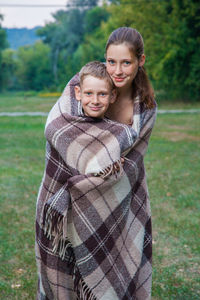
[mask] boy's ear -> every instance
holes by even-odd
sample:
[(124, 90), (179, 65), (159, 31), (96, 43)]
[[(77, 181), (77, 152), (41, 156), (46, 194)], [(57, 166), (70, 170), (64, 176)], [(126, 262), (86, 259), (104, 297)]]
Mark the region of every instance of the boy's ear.
[(114, 89), (111, 91), (111, 94), (110, 103), (114, 103), (117, 97), (117, 91), (118, 90)]
[(81, 99), (81, 92), (80, 85), (79, 87), (78, 85), (74, 87), (75, 95), (76, 98), (79, 102)]

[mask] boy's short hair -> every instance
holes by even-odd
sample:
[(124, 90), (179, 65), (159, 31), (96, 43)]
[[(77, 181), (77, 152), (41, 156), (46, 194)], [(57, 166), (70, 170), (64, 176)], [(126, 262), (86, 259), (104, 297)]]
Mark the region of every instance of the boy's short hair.
[(115, 87), (115, 86), (111, 78), (106, 69), (106, 65), (104, 63), (97, 61), (93, 61), (88, 63), (82, 67), (79, 73), (80, 83), (80, 85), (82, 85), (84, 78), (89, 75), (97, 78), (107, 80), (107, 81), (110, 86), (112, 91)]

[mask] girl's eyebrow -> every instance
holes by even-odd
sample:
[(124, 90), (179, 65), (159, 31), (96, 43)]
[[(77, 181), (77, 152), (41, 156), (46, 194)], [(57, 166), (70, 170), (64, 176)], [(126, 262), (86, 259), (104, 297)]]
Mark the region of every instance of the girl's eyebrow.
[[(121, 59), (121, 61), (131, 61), (133, 59), (131, 58), (125, 58)], [(107, 60), (116, 60), (114, 58), (110, 57), (108, 57)]]

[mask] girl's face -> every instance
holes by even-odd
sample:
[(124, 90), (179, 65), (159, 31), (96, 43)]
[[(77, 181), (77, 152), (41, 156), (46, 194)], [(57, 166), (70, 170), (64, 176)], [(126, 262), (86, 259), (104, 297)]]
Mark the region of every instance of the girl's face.
[(108, 47), (106, 55), (106, 63), (107, 71), (111, 77), (114, 82), (115, 86), (119, 88), (130, 88), (135, 77), (138, 71), (138, 67), (143, 65), (145, 61), (145, 57), (143, 54), (139, 62), (137, 57), (132, 53), (127, 45), (123, 43), (123, 44), (116, 45), (112, 44)]

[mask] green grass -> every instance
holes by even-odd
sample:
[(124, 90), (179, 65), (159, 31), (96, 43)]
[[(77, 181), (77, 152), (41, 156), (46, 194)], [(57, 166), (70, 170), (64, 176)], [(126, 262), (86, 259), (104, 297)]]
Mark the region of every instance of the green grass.
[[(145, 159), (151, 203), (153, 220), (154, 257), (153, 262), (153, 300), (191, 300), (200, 299), (200, 260), (199, 255), (200, 251), (199, 238), (199, 214), (200, 204), (199, 200), (200, 164), (200, 123), (198, 114), (184, 114), (168, 115), (158, 115), (156, 125), (149, 145), (149, 149)], [(0, 264), (1, 268), (0, 275), (0, 299), (30, 300), (35, 299), (37, 280), (34, 251), (34, 229), (35, 207), (37, 193), (43, 173), (44, 165), (45, 141), (43, 136), (45, 117), (0, 117), (0, 187), (1, 191), (0, 202)], [(15, 104), (15, 109), (19, 106), (22, 111), (29, 111), (20, 106), (24, 100), (19, 104)], [(45, 100), (49, 102), (46, 108), (51, 106), (51, 101)], [(36, 107), (38, 112), (39, 108), (31, 103), (31, 107)], [(2, 104), (2, 111), (5, 111), (5, 105)]]
[(0, 260), (1, 269), (0, 276), (0, 299), (15, 299), (19, 300), (24, 299), (35, 299), (36, 279), (36, 271), (34, 253), (34, 225), (35, 205), (38, 188), (40, 183), (44, 165), (44, 143), (43, 132), (45, 119), (24, 117), (25, 118), (4, 118), (3, 116), (0, 120), (1, 124), (0, 139), (0, 150), (1, 154), (0, 161), (0, 188), (1, 192), (0, 201), (0, 251), (1, 255)]
[(44, 98), (46, 97), (32, 96), (23, 96), (22, 97), (20, 93), (3, 93), (5, 94), (0, 94), (0, 112), (29, 112), (33, 111), (48, 112), (56, 101), (58, 97), (50, 97)]
[(200, 251), (199, 236), (199, 215), (200, 210), (199, 193), (200, 171), (200, 132), (199, 134), (200, 122), (199, 115), (180, 115), (159, 115), (156, 124), (151, 140), (148, 153), (146, 157), (146, 164), (153, 219), (154, 258), (153, 289), (153, 299), (167, 299), (194, 300), (200, 298), (200, 260), (199, 255)]

